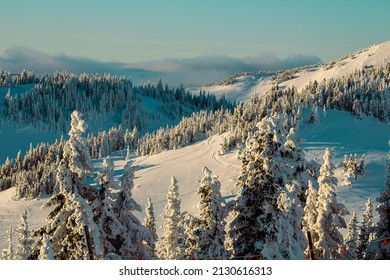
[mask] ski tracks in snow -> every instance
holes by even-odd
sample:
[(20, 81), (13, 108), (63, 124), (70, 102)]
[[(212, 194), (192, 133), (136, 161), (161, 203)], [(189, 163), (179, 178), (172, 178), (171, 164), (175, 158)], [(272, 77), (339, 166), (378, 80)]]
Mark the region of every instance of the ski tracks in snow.
[[(224, 161), (221, 160), (220, 152), (219, 150), (215, 150), (212, 155), (212, 159), (218, 164), (221, 166), (225, 167), (229, 167), (240, 168), (240, 166)], [(211, 138), (212, 140), (211, 136), (208, 140), (208, 145), (210, 146), (210, 150), (212, 149)]]

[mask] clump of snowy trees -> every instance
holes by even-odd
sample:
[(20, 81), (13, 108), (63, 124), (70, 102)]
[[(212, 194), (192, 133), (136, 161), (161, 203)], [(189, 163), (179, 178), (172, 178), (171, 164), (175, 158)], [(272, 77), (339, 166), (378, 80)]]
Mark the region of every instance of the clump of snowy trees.
[(126, 167), (119, 186), (114, 182), (112, 162), (107, 158), (104, 162), (103, 167), (96, 180), (98, 187), (84, 183), (86, 178), (94, 173), (85, 140), (82, 136), (87, 127), (85, 122), (76, 110), (71, 114), (71, 128), (69, 132), (69, 139), (64, 145), (62, 158), (58, 166), (56, 174), (58, 184), (55, 189), (52, 196), (43, 206), (52, 208), (47, 218), (47, 224), (43, 226), (34, 232), (35, 239), (29, 259), (41, 259), (45, 257), (57, 259), (93, 259), (116, 255), (122, 258), (140, 258), (149, 259), (152, 255), (146, 244), (151, 243), (152, 235), (150, 231), (142, 225), (132, 212), (141, 210), (140, 206), (132, 199), (131, 191), (133, 187), (134, 170), (129, 162)]
[[(0, 191), (15, 186), (15, 198), (31, 198), (41, 195), (52, 195), (47, 205), (53, 208), (48, 217), (48, 223), (36, 231), (31, 253), (20, 250), (19, 258), (46, 259), (133, 258), (142, 259), (232, 259), (247, 258), (270, 259), (302, 259), (309, 254), (319, 259), (389, 259), (389, 181), (378, 200), (379, 223), (372, 222), (372, 203), (368, 200), (366, 211), (360, 224), (355, 214), (347, 225), (343, 217), (349, 212), (337, 200), (331, 152), (326, 149), (321, 167), (305, 162), (303, 153), (295, 141), (295, 132), (302, 123), (302, 108), (312, 108), (311, 123), (319, 122), (317, 106), (349, 111), (358, 118), (368, 115), (387, 123), (390, 106), (389, 94), (390, 68), (389, 64), (371, 69), (362, 69), (342, 78), (312, 82), (299, 93), (294, 87), (284, 89), (274, 86), (268, 93), (261, 96), (253, 95), (250, 100), (234, 107), (224, 99), (219, 100), (203, 92), (194, 96), (181, 87), (171, 89), (161, 83), (133, 86), (130, 80), (124, 77), (61, 73), (45, 75), (39, 79), (28, 73), (15, 77), (4, 75), (6, 85), (35, 82), (34, 89), (20, 96), (7, 95), (2, 105), (2, 111), (8, 120), (24, 125), (31, 124), (40, 129), (56, 131), (69, 131), (69, 139), (59, 141), (52, 145), (42, 144), (30, 149), (24, 157), (19, 153), (14, 161), (9, 159), (0, 167)], [(119, 183), (113, 179), (113, 165), (108, 156), (115, 151), (126, 151), (128, 160), (130, 154), (147, 155), (178, 148), (209, 136), (229, 132), (222, 146), (223, 153), (241, 146), (241, 173), (235, 185), (240, 192), (232, 202), (226, 203), (220, 195), (220, 181), (206, 167), (198, 191), (201, 209), (199, 217), (182, 213), (180, 207), (179, 184), (173, 176), (168, 192), (163, 236), (156, 235), (152, 202), (148, 202), (147, 217), (143, 226), (133, 213), (142, 209), (132, 198), (134, 170), (129, 162)], [(141, 105), (144, 98), (159, 99), (160, 109), (171, 119), (183, 118), (176, 126), (164, 128), (144, 134), (147, 130), (145, 119), (158, 120), (161, 116), (146, 111)], [(95, 137), (91, 132), (85, 140), (81, 135), (86, 132), (85, 122), (77, 112), (69, 113), (75, 109), (82, 111), (91, 122), (118, 114), (121, 124), (106, 131), (100, 130)], [(364, 174), (364, 158), (351, 157), (344, 160), (344, 171), (352, 178)], [(103, 168), (99, 171), (95, 186), (86, 184), (85, 179), (92, 174), (91, 157), (104, 159)], [(17, 258), (12, 245), (12, 228), (8, 235), (10, 247), (2, 252), (2, 259)], [(289, 78), (296, 72), (292, 71), (279, 76), (275, 83)], [(347, 235), (343, 238), (338, 230), (347, 227)], [(310, 232), (313, 248), (309, 247), (307, 231)], [(228, 213), (233, 218), (227, 223)], [(66, 123), (71, 116), (71, 124)]]
[[(16, 230), (10, 227), (7, 233), (8, 244), (8, 248), (3, 250), (0, 255), (0, 260), (25, 260), (30, 256), (31, 252), (31, 247), (34, 241), (32, 237), (30, 232), (29, 227), (27, 216), (27, 212), (26, 210), (22, 212)], [(17, 246), (15, 251), (13, 239), (15, 239), (14, 234), (17, 234)]]
[[(372, 204), (369, 199), (360, 227), (355, 213), (348, 224), (342, 219), (349, 211), (338, 202), (335, 190), (336, 183), (330, 149), (326, 149), (318, 177), (309, 172), (301, 150), (295, 140), (295, 126), (279, 114), (261, 119), (241, 154), (242, 168), (235, 187), (240, 190), (234, 201), (226, 202), (220, 193), (221, 183), (206, 166), (203, 170), (203, 177), (198, 188), (200, 215), (196, 216), (183, 214), (180, 204), (179, 182), (172, 176), (167, 196), (167, 202), (163, 215), (164, 221), (162, 236), (157, 236), (153, 203), (149, 200), (146, 209), (146, 217), (143, 224), (134, 216), (134, 211), (141, 211), (141, 207), (132, 197), (134, 168), (129, 160), (119, 183), (114, 180), (114, 166), (109, 157), (104, 158), (102, 167), (98, 172), (94, 185), (86, 184), (85, 179), (92, 174), (91, 160), (86, 138), (82, 136), (87, 127), (80, 113), (76, 111), (71, 114), (71, 127), (68, 140), (62, 143), (62, 156), (57, 158), (56, 181), (52, 196), (44, 206), (52, 209), (47, 218), (47, 224), (36, 230), (32, 237), (29, 229), (25, 211), (16, 231), (19, 235), (17, 250), (13, 244), (13, 229), (8, 232), (9, 246), (2, 252), (1, 259), (303, 259), (312, 252), (316, 259), (388, 259), (387, 248), (382, 242), (388, 237), (386, 208), (388, 197), (386, 190), (379, 199), (380, 221), (376, 226), (373, 222)], [(309, 247), (307, 231), (311, 233), (313, 248)], [(339, 232), (339, 228), (348, 228), (345, 238)], [(227, 222), (228, 214), (233, 218)]]
[(364, 155), (362, 155), (359, 161), (356, 153), (353, 157), (351, 153), (348, 160), (346, 155), (344, 155), (343, 165), (343, 169), (346, 174), (347, 172), (347, 176), (350, 178), (356, 179), (358, 175), (364, 175), (364, 168), (365, 170), (364, 163)]
[(0, 87), (6, 87), (10, 88), (18, 85), (29, 84), (33, 84), (37, 82), (38, 82), (38, 77), (32, 72), (25, 69), (22, 70), (18, 73), (12, 73), (1, 68), (0, 69)]
[[(81, 111), (87, 120), (94, 123), (95, 128), (104, 129), (104, 124), (99, 121), (116, 115), (121, 116), (117, 124), (121, 124), (124, 129), (132, 129), (136, 127), (141, 131), (148, 129), (148, 122), (162, 119), (175, 121), (196, 111), (203, 110), (216, 110), (222, 108), (232, 108), (233, 104), (224, 98), (218, 99), (213, 95), (201, 92), (195, 96), (181, 86), (174, 88), (170, 88), (159, 80), (157, 84), (147, 84), (134, 86), (128, 77), (119, 77), (108, 74), (102, 76), (97, 74), (93, 75), (84, 74), (76, 75), (66, 72), (56, 72), (52, 74), (45, 74), (38, 78), (28, 71), (22, 71), (19, 75), (13, 76), (2, 70), (1, 82), (0, 86), (12, 86), (13, 84), (34, 83), (33, 89), (19, 96), (8, 94), (4, 101), (0, 103), (0, 110), (8, 120), (12, 121), (19, 125), (31, 125), (39, 129), (63, 133), (69, 130), (67, 120), (73, 110)], [(160, 104), (157, 111), (146, 109), (151, 101)]]
[[(334, 168), (332, 161), (332, 156), (330, 150), (326, 149), (323, 159), (323, 163), (320, 169), (320, 175), (318, 178), (318, 190), (311, 183), (308, 191), (304, 219), (304, 229), (311, 234), (314, 247), (315, 248), (313, 253), (316, 259), (340, 259), (340, 249), (343, 245), (343, 238), (339, 230), (341, 228), (346, 228), (347, 226), (345, 221), (342, 216), (350, 214), (349, 213), (345, 206), (337, 202), (337, 197), (335, 189), (336, 185), (336, 178), (333, 176)], [(307, 252), (313, 249), (308, 248)]]
[(34, 149), (30, 144), (30, 148), (23, 158), (20, 150), (18, 153), (15, 160), (7, 159), (0, 169), (0, 191), (11, 187), (15, 187), (15, 199), (28, 198), (34, 198), (40, 196), (50, 195), (57, 183), (55, 172), (62, 157), (62, 153), (64, 145), (63, 139), (50, 145), (42, 143), (37, 145)]

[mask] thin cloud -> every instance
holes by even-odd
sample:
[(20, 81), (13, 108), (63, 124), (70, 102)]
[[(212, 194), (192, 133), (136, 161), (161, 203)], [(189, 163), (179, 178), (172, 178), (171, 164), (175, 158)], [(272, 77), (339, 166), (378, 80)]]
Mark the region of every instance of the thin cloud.
[(188, 86), (193, 85), (202, 85), (207, 83), (220, 81), (230, 75), (250, 71), (254, 72), (264, 70), (283, 70), (310, 64), (316, 64), (321, 62), (321, 59), (315, 56), (297, 55), (281, 59), (271, 55), (255, 57), (237, 58), (226, 56), (205, 56), (187, 59), (168, 59), (135, 63), (104, 62), (91, 59), (74, 57), (68, 56), (64, 54), (58, 55), (49, 55), (33, 49), (22, 47), (15, 47), (6, 50), (0, 58), (0, 65), (3, 69), (15, 72), (25, 69), (31, 70), (37, 73), (50, 73), (56, 71), (64, 71), (64, 70), (78, 74), (83, 72), (90, 73), (111, 73), (117, 75), (125, 75), (130, 76), (135, 83), (140, 83), (150, 81), (154, 82), (160, 78), (164, 81), (172, 85), (183, 84)]

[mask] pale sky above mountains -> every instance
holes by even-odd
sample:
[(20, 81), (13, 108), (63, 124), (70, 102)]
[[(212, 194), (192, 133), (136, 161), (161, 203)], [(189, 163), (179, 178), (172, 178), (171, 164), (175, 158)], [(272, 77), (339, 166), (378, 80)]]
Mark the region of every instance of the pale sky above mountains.
[(389, 40), (387, 28), (390, 24), (388, 14), (390, 2), (385, 0), (368, 1), (364, 0), (327, 1), (289, 0), (266, 1), (252, 0), (241, 1), (221, 0), (206, 1), (152, 0), (139, 1), (61, 0), (19, 0), (3, 3), (0, 10), (1, 39), (0, 52), (0, 67), (14, 71), (25, 68), (38, 72), (49, 72), (55, 70), (68, 70), (74, 72), (110, 72), (134, 75), (141, 80), (159, 77), (175, 77), (172, 81), (183, 79), (191, 75), (202, 82), (223, 78), (229, 74), (246, 71), (285, 69), (307, 64), (330, 61), (367, 46)]

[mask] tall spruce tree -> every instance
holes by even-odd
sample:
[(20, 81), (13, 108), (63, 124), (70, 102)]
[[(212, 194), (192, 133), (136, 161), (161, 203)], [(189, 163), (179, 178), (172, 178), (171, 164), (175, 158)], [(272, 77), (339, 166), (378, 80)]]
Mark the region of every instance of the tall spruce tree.
[(40, 250), (38, 258), (40, 260), (56, 260), (54, 251), (52, 247), (52, 244), (48, 235), (46, 234), (43, 235), (41, 250), (40, 248)]
[(366, 254), (366, 250), (369, 243), (373, 238), (372, 236), (374, 232), (373, 217), (373, 207), (372, 203), (371, 198), (369, 198), (366, 204), (365, 212), (364, 212), (362, 220), (361, 225), (359, 228), (358, 241), (358, 247), (357, 251), (358, 259), (364, 259)]
[(2, 251), (1, 259), (4, 260), (11, 260), (15, 259), (14, 249), (13, 242), (13, 230), (12, 226), (10, 226), (7, 232), (8, 246), (8, 248)]
[(16, 259), (23, 260), (27, 259), (30, 256), (31, 252), (31, 247), (33, 243), (33, 239), (31, 238), (31, 234), (29, 230), (27, 218), (27, 212), (26, 210), (22, 212), (16, 231), (18, 234), (18, 242), (16, 255)]
[(332, 156), (330, 150), (327, 148), (323, 157), (324, 161), (320, 169), (320, 175), (318, 179), (319, 188), (318, 193), (317, 211), (318, 215), (315, 227), (318, 234), (319, 234), (318, 241), (314, 242), (314, 246), (318, 252), (318, 258), (327, 260), (330, 259), (340, 259), (340, 253), (343, 243), (343, 237), (338, 228), (346, 228), (346, 223), (342, 216), (349, 214), (344, 205), (337, 202), (337, 197), (335, 189), (337, 180), (334, 176), (334, 166), (332, 162)]
[(295, 251), (299, 247), (293, 237), (292, 224), (285, 212), (286, 208), (286, 190), (282, 188), (284, 175), (278, 171), (282, 160), (280, 154), (281, 145), (279, 132), (280, 128), (279, 120), (272, 117), (265, 117), (258, 125), (258, 129), (251, 138), (241, 156), (242, 160), (241, 173), (236, 184), (239, 193), (233, 204), (232, 219), (228, 226), (227, 248), (231, 251), (232, 258), (248, 258), (254, 256), (261, 259), (294, 259), (303, 257), (303, 252)]
[[(316, 224), (318, 216), (317, 207), (318, 196), (318, 192), (317, 190), (313, 185), (312, 181), (309, 181), (308, 188), (306, 192), (306, 198), (307, 196), (306, 205), (304, 209), (303, 226), (303, 231), (307, 237), (309, 233), (309, 231), (313, 243), (318, 241), (319, 237), (319, 233), (317, 231)], [(310, 248), (307, 246), (306, 251), (305, 249), (306, 254), (310, 254), (309, 253)], [(314, 252), (315, 256), (318, 255), (316, 251)]]
[(42, 207), (53, 207), (47, 218), (48, 223), (34, 233), (39, 238), (34, 245), (34, 250), (32, 258), (38, 258), (39, 253), (43, 245), (43, 238), (44, 234), (48, 235), (51, 241), (56, 259), (64, 260), (67, 259), (90, 259), (87, 241), (87, 235), (91, 236), (91, 245), (95, 255), (102, 255), (102, 250), (99, 237), (99, 230), (93, 220), (93, 211), (90, 203), (95, 199), (95, 189), (89, 186), (84, 184), (85, 179), (93, 174), (93, 170), (88, 150), (84, 139), (82, 135), (85, 131), (87, 126), (79, 112), (74, 111), (71, 116), (71, 128), (69, 132), (69, 139), (64, 146), (63, 157), (57, 170), (58, 189)]
[(352, 215), (352, 216), (347, 226), (347, 233), (344, 239), (346, 254), (342, 257), (345, 259), (355, 260), (358, 259), (358, 222), (355, 211)]
[(217, 177), (211, 175), (212, 172), (206, 167), (203, 167), (204, 176), (198, 189), (198, 195), (200, 195), (200, 217), (198, 218), (193, 217), (187, 227), (187, 238), (194, 242), (189, 242), (186, 252), (191, 258), (202, 259), (226, 259), (229, 253), (224, 249), (225, 235), (225, 228), (226, 224), (225, 219), (227, 216), (227, 209), (224, 201), (221, 195), (220, 190), (221, 185)]
[(178, 229), (181, 218), (180, 209), (180, 202), (178, 190), (177, 180), (174, 176), (171, 179), (171, 184), (168, 189), (167, 200), (167, 204), (165, 205), (164, 212), (163, 216), (166, 220), (162, 227), (164, 231), (163, 236), (157, 244), (157, 254), (160, 259), (183, 259), (183, 253), (182, 249), (179, 244), (179, 233)]
[(156, 258), (156, 244), (158, 241), (158, 236), (156, 230), (156, 221), (155, 217), (153, 204), (150, 198), (149, 198), (146, 205), (145, 210), (145, 217), (143, 225), (148, 229), (151, 234), (152, 238), (151, 240), (152, 241), (147, 244), (148, 247), (151, 252), (151, 256), (152, 258)]

